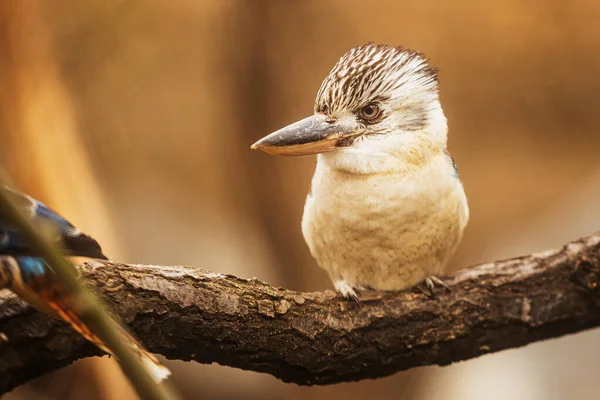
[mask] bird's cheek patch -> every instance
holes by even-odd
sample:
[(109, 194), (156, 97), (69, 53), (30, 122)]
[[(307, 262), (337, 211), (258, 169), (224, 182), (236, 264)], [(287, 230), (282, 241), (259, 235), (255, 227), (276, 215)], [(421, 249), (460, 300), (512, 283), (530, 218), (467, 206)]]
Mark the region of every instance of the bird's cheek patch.
[(418, 131), (424, 129), (427, 121), (427, 113), (424, 106), (419, 104), (409, 104), (404, 106), (400, 109), (395, 112), (399, 117), (399, 129), (406, 131)]

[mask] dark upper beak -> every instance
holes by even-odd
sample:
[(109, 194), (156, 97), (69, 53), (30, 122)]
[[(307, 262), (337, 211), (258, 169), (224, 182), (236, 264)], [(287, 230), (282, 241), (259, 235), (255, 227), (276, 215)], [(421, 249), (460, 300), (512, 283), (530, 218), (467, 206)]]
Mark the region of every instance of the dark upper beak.
[(360, 132), (342, 126), (335, 120), (329, 120), (325, 115), (317, 114), (287, 126), (269, 135), (262, 138), (251, 146), (252, 149), (259, 149), (271, 154), (289, 156), (298, 156), (316, 154), (335, 150), (340, 148), (342, 143), (341, 139), (346, 139), (351, 137), (358, 136)]

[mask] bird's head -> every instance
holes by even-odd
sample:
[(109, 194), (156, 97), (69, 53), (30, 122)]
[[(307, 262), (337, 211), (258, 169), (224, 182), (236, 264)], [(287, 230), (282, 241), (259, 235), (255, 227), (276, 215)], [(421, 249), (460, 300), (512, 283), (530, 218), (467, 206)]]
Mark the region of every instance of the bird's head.
[(279, 130), (257, 141), (252, 147), (272, 154), (294, 156), (331, 152), (393, 153), (414, 152), (418, 148), (431, 147), (444, 149), (446, 145), (447, 129), (446, 121), (439, 102), (438, 91), (437, 70), (427, 64), (427, 60), (418, 52), (402, 48), (369, 43), (352, 49), (341, 58), (323, 82), (317, 94), (313, 115)]

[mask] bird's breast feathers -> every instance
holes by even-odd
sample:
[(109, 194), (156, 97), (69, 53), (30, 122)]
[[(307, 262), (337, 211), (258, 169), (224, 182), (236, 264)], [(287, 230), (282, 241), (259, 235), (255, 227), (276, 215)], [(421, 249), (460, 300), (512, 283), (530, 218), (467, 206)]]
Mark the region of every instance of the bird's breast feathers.
[(413, 171), (363, 175), (349, 173), (331, 168), (324, 162), (318, 162), (303, 216), (302, 229), (309, 248), (321, 267), (328, 270), (333, 279), (344, 279), (356, 286), (398, 290), (416, 283), (427, 277), (427, 273), (439, 273), (455, 250), (468, 219), (468, 207), (462, 185), (455, 175), (453, 165), (445, 153), (431, 158), (422, 168)]

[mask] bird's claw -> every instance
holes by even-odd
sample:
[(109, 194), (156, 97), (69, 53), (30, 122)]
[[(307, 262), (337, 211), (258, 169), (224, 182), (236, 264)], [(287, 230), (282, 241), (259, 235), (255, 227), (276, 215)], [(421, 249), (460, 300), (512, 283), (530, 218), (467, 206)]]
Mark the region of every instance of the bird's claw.
[(347, 281), (339, 280), (334, 283), (335, 289), (344, 297), (349, 300), (353, 300), (359, 307), (361, 304), (358, 297), (360, 294), (359, 290), (355, 288), (346, 282)]
[(418, 287), (421, 292), (430, 298), (435, 299), (436, 297), (435, 286), (439, 286), (446, 289), (448, 291), (452, 291), (443, 281), (438, 278), (434, 276), (429, 276), (431, 277), (426, 278), (424, 282), (427, 290), (423, 289), (420, 284)]

